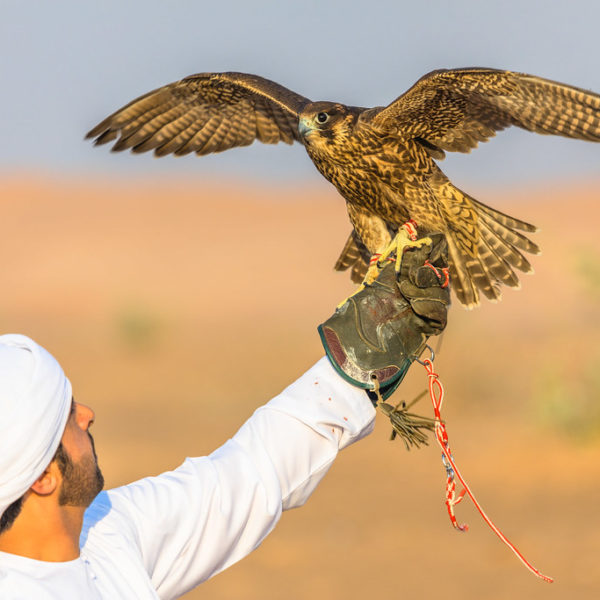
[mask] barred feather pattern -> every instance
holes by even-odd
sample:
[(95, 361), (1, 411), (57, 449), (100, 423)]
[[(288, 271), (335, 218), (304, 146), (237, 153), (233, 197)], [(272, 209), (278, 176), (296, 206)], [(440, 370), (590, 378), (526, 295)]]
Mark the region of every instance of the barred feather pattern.
[(354, 282), (363, 278), (371, 254), (384, 252), (397, 228), (410, 217), (418, 223), (420, 234), (443, 232), (448, 240), (452, 288), (460, 302), (470, 308), (479, 304), (481, 295), (498, 302), (503, 286), (519, 288), (518, 272), (533, 272), (526, 255), (539, 253), (539, 247), (527, 237), (537, 230), (534, 226), (489, 207), (453, 186), (436, 164), (449, 151), (467, 153), (505, 128), (516, 126), (532, 132), (600, 142), (600, 94), (520, 72), (475, 67), (429, 72), (387, 106), (366, 108), (345, 105), (338, 102), (314, 102), (270, 80), (255, 75), (231, 72), (195, 74), (145, 94), (108, 116), (87, 134), (98, 144), (113, 142), (113, 151), (152, 152), (157, 156), (214, 153), (260, 141), (267, 144), (301, 142), (320, 173), (331, 182), (345, 199), (353, 230), (334, 268), (349, 271)]
[[(446, 181), (436, 191), (437, 197), (441, 199), (443, 207), (450, 213), (447, 220), (449, 230), (445, 232), (449, 247), (449, 262), (452, 287), (459, 301), (469, 309), (479, 305), (481, 292), (491, 302), (498, 302), (502, 298), (501, 285), (519, 289), (520, 285), (516, 270), (526, 273), (533, 273), (531, 265), (521, 251), (533, 254), (539, 254), (540, 248), (525, 236), (521, 231), (532, 233), (538, 230), (535, 226), (495, 210), (471, 197)], [(460, 218), (460, 213), (468, 213), (468, 218)]]
[(370, 258), (370, 254), (366, 246), (362, 243), (354, 229), (350, 234), (334, 266), (335, 271), (344, 271), (350, 269), (351, 280), (356, 283), (360, 283), (363, 281), (367, 271)]
[(234, 147), (249, 145), (256, 140), (269, 144), (281, 142), (290, 144), (299, 139), (298, 126), (298, 112), (309, 100), (271, 81), (253, 75), (233, 73), (204, 73), (190, 76), (147, 93), (107, 117), (87, 134), (87, 138), (94, 138), (97, 145), (116, 140), (112, 151), (131, 150), (136, 153), (151, 151), (157, 156), (172, 154), (180, 156), (194, 152), (199, 155), (221, 152)]

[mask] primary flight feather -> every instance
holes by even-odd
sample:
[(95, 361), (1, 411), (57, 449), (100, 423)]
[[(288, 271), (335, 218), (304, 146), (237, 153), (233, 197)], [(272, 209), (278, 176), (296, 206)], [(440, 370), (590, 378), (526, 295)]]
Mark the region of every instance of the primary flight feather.
[(421, 235), (440, 231), (447, 236), (452, 287), (460, 302), (469, 308), (479, 304), (480, 292), (493, 301), (501, 297), (500, 285), (520, 286), (515, 270), (532, 271), (523, 252), (538, 253), (540, 249), (523, 234), (537, 231), (534, 226), (488, 207), (454, 186), (435, 163), (449, 151), (468, 152), (511, 124), (537, 133), (557, 135), (600, 142), (600, 94), (530, 75), (485, 68), (468, 68), (432, 71), (386, 107), (360, 108), (333, 102), (313, 102), (272, 81), (253, 75), (233, 72), (197, 74), (145, 94), (106, 118), (86, 135), (98, 144), (115, 141), (112, 150), (153, 151), (156, 156), (212, 153), (250, 144), (257, 139), (264, 143), (301, 142), (318, 170), (337, 188), (346, 201), (353, 230), (334, 268), (341, 270), (351, 268), (353, 281), (361, 281), (367, 272), (370, 257), (384, 252), (403, 223), (413, 218)]

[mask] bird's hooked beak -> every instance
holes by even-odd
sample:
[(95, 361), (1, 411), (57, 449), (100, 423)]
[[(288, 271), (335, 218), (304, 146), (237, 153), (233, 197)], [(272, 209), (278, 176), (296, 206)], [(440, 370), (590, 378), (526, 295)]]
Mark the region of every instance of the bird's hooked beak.
[(306, 118), (300, 118), (298, 125), (298, 130), (301, 137), (307, 137), (314, 129), (310, 123)]

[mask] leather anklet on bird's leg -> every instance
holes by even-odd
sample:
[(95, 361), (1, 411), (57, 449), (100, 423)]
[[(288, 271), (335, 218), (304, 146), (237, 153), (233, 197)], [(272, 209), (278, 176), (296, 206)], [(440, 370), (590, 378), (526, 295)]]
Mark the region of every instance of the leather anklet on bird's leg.
[(417, 223), (412, 219), (408, 219), (399, 229), (395, 237), (381, 255), (376, 265), (381, 269), (383, 267), (382, 263), (387, 260), (394, 260), (390, 255), (395, 254), (396, 258), (395, 271), (400, 272), (401, 258), (404, 251), (409, 248), (419, 248), (424, 245), (432, 245), (432, 240), (428, 236), (417, 240)]
[(417, 239), (417, 224), (412, 218), (402, 225), (394, 238), (386, 248), (383, 253), (374, 253), (371, 257), (368, 269), (361, 285), (352, 295), (365, 288), (364, 286), (372, 284), (384, 267), (386, 261), (391, 262), (395, 262), (395, 270), (399, 273), (401, 260), (397, 260), (398, 256), (401, 258), (404, 251), (409, 248), (419, 248), (424, 245), (432, 245), (432, 240), (428, 237)]
[[(385, 265), (380, 264), (382, 253), (374, 253), (371, 257), (369, 262), (369, 266), (361, 284), (358, 289), (355, 293), (361, 290), (366, 286), (371, 285), (375, 280)], [(390, 262), (394, 262), (396, 258), (388, 258), (387, 260)]]
[[(354, 292), (337, 305), (338, 309), (342, 307), (349, 299), (369, 285), (373, 283), (385, 265), (385, 261), (391, 262), (395, 262), (395, 270), (398, 274), (401, 264), (401, 258), (405, 250), (411, 248), (419, 248), (424, 245), (432, 245), (432, 241), (430, 237), (425, 237), (417, 240), (417, 224), (412, 218), (400, 227), (399, 231), (383, 253), (374, 253), (370, 260), (369, 266), (362, 283)], [(393, 253), (396, 257), (391, 257)]]

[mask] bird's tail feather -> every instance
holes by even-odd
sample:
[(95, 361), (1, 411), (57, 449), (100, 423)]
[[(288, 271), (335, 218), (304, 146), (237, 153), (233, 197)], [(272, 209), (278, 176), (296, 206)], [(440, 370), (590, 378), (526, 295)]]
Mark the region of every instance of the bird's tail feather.
[(470, 196), (468, 196), (470, 200), (476, 208), (479, 213), (488, 215), (495, 221), (509, 228), (532, 233), (536, 232), (539, 230), (536, 226), (510, 216), (502, 212), (492, 208), (478, 201)]
[(350, 234), (334, 267), (335, 271), (343, 271), (351, 268), (351, 278), (354, 283), (362, 283), (367, 271), (370, 257), (370, 253), (366, 247), (358, 237), (354, 230)]
[[(451, 284), (460, 302), (468, 308), (473, 308), (479, 304), (480, 292), (493, 302), (501, 300), (501, 285), (519, 289), (520, 284), (515, 270), (531, 273), (533, 269), (521, 251), (536, 254), (540, 252), (539, 247), (525, 236), (521, 231), (534, 232), (538, 229), (530, 224), (505, 214), (477, 201), (446, 181), (438, 193), (446, 199), (445, 206), (448, 212), (450, 226), (446, 236), (448, 240)], [(468, 214), (466, 220), (460, 218)]]
[(479, 305), (479, 289), (490, 301), (498, 301), (501, 297), (498, 280), (486, 267), (480, 256), (472, 257), (467, 255), (452, 236), (447, 235), (448, 245), (451, 286), (458, 299), (466, 308), (471, 309)]
[[(460, 302), (469, 309), (479, 305), (481, 293), (494, 303), (502, 298), (502, 285), (518, 289), (521, 285), (515, 270), (530, 273), (534, 271), (522, 252), (538, 254), (540, 248), (523, 234), (538, 231), (535, 226), (496, 210), (476, 200), (452, 185), (447, 179), (437, 191), (437, 195), (444, 198), (451, 226), (445, 233), (448, 243), (451, 286)], [(351, 269), (351, 280), (361, 284), (368, 268), (370, 253), (356, 233), (352, 231), (335, 265), (335, 270), (341, 271)]]
[(484, 224), (488, 230), (493, 232), (512, 246), (519, 249), (532, 254), (539, 254), (540, 250), (539, 246), (530, 240), (518, 230), (530, 232), (536, 232), (537, 228), (529, 224), (506, 215), (470, 198), (477, 214), (480, 224)]

